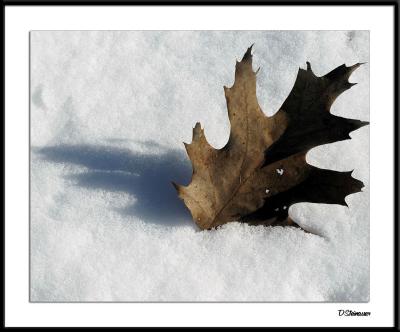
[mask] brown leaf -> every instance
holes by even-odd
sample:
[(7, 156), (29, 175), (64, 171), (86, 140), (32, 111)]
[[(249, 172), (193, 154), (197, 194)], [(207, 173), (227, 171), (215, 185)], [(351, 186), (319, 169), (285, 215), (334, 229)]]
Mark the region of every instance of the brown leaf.
[(349, 67), (343, 65), (322, 77), (315, 76), (311, 70), (311, 66), (307, 62), (307, 71), (300, 68), (294, 87), (279, 111), (272, 117), (265, 116), (258, 103), (256, 95), (256, 74), (252, 68), (251, 46), (241, 61), (236, 63), (235, 82), (231, 88), (224, 87), (231, 129), (228, 143), (220, 150), (214, 149), (207, 141), (199, 123), (194, 127), (192, 143), (184, 145), (194, 168), (191, 182), (187, 187), (174, 184), (180, 197), (189, 209), (196, 224), (202, 229), (208, 229), (231, 221), (240, 220), (254, 224), (298, 226), (288, 216), (289, 206), (297, 202), (309, 202), (339, 204), (346, 205), (344, 198), (349, 194), (360, 191), (363, 186), (362, 182), (352, 178), (350, 172), (339, 172), (320, 169), (306, 163), (305, 155), (312, 147), (350, 138), (348, 133), (368, 123), (339, 117), (329, 114), (330, 107), (338, 95), (352, 86), (348, 81), (350, 75), (360, 64)]

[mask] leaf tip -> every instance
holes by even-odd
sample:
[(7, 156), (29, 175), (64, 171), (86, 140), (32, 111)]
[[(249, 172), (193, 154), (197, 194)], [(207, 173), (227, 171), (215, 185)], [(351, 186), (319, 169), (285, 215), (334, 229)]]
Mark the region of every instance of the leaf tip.
[(352, 127), (350, 131), (351, 132), (367, 125), (369, 125), (369, 122), (368, 121), (354, 120), (353, 119)]
[[(348, 79), (355, 70), (365, 63), (356, 63), (356, 64), (349, 66), (345, 66), (345, 78), (347, 78)], [(356, 85), (358, 83), (349, 83), (352, 87), (352, 85)]]
[(251, 61), (252, 57), (252, 53), (251, 53), (253, 45), (255, 44), (253, 43), (247, 50), (244, 55), (241, 61), (242, 62), (244, 62)]
[(171, 183), (178, 193), (180, 192), (180, 190), (181, 186), (177, 184), (173, 181), (171, 181)]
[(200, 122), (197, 122), (195, 125), (194, 129), (193, 127), (193, 138), (192, 140), (194, 141), (200, 138), (202, 134), (202, 130)]
[(226, 96), (229, 94), (230, 88), (226, 87), (228, 86), (223, 86), (225, 95)]

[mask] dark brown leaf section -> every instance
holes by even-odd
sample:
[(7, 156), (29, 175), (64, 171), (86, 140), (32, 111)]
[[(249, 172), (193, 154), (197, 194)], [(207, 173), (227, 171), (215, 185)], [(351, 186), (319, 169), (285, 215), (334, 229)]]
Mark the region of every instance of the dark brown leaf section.
[(310, 63), (307, 61), (307, 70), (299, 69), (298, 75), (294, 87), (278, 112), (286, 114), (288, 119), (288, 125), (283, 135), (269, 148), (265, 152), (265, 157), (264, 166), (287, 157), (298, 152), (307, 152), (312, 148), (321, 145), (343, 140), (350, 139), (349, 133), (369, 123), (366, 122), (335, 116), (330, 113), (330, 108), (336, 98), (342, 93), (352, 87), (356, 83), (349, 83), (348, 79), (353, 71), (358, 68), (361, 64), (359, 63), (349, 67), (342, 65), (332, 71), (324, 76), (318, 77), (312, 72)]
[(266, 201), (263, 207), (253, 213), (242, 218), (242, 221), (254, 224), (275, 225), (286, 226), (288, 221), (288, 210), (290, 206), (296, 203), (306, 202), (315, 203), (336, 204), (346, 206), (345, 197), (353, 193), (361, 192), (364, 186), (362, 182), (352, 177), (351, 175), (353, 171), (347, 172), (341, 172), (317, 168), (312, 166), (311, 171), (307, 179), (299, 184), (286, 191), (273, 196)]

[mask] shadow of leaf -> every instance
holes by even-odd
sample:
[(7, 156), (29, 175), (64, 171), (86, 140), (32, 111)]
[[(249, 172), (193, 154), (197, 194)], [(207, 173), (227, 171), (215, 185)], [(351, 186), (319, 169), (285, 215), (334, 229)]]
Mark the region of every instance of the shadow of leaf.
[[(62, 144), (32, 149), (44, 160), (55, 163), (80, 165), (87, 169), (79, 174), (71, 174), (67, 176), (78, 186), (94, 190), (98, 189), (126, 193), (132, 196), (136, 199), (135, 203), (118, 211), (123, 215), (133, 215), (147, 222), (165, 225), (171, 225), (187, 224), (191, 219), (191, 215), (179, 198), (170, 181), (189, 183), (191, 175), (191, 166), (184, 153), (177, 150), (163, 148), (162, 152), (156, 154), (137, 152), (128, 149), (111, 146), (87, 145), (75, 145)], [(151, 147), (156, 145), (150, 141), (140, 143)]]

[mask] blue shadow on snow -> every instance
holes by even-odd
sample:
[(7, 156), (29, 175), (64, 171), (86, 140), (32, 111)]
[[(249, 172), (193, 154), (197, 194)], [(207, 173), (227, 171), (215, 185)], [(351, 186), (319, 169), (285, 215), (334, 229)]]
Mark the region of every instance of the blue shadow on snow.
[[(74, 145), (63, 144), (34, 149), (44, 160), (56, 163), (81, 165), (87, 169), (80, 173), (67, 176), (78, 186), (94, 190), (98, 189), (116, 192), (123, 192), (133, 196), (138, 201), (118, 211), (125, 215), (134, 215), (147, 222), (173, 226), (186, 223), (191, 219), (191, 215), (177, 195), (176, 190), (172, 187), (171, 180), (181, 184), (187, 184), (190, 180), (192, 170), (190, 164), (183, 151), (170, 149), (158, 154), (152, 154), (137, 152), (128, 149), (111, 146), (87, 145)], [(155, 142), (141, 142), (149, 147), (154, 146)]]

